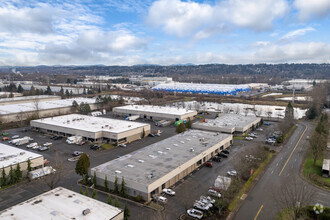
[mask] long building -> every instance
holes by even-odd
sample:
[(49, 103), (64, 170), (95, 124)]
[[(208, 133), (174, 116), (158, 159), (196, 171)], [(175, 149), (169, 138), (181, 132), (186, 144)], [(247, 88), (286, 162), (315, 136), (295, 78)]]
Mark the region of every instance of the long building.
[(261, 118), (260, 117), (250, 116), (246, 116), (238, 114), (232, 114), (228, 113), (230, 114), (219, 114), (219, 117), (215, 119), (206, 119), (208, 120), (203, 119), (202, 121), (193, 123), (191, 128), (210, 131), (228, 133), (232, 134), (235, 133), (244, 133), (250, 130), (252, 130), (260, 125)]
[(118, 185), (123, 177), (125, 181), (128, 195), (135, 196), (140, 195), (144, 200), (148, 201), (152, 199), (154, 195), (160, 194), (164, 188), (170, 187), (199, 167), (212, 157), (218, 152), (229, 147), (232, 143), (232, 135), (196, 130), (191, 130), (163, 140), (134, 152), (121, 157), (98, 166), (91, 169), (91, 173), (96, 173), (97, 184), (104, 186), (105, 177), (107, 178), (108, 186), (113, 189), (116, 176), (118, 179)]
[(25, 120), (30, 117), (37, 116), (37, 118), (54, 116), (72, 113), (72, 104), (75, 100), (79, 104), (84, 103), (89, 104), (92, 110), (97, 109), (96, 99), (92, 98), (73, 98), (69, 99), (65, 99), (46, 101), (31, 101), (27, 103), (12, 104), (6, 105), (0, 105), (0, 120), (4, 123), (21, 121)]
[(178, 121), (178, 120), (193, 119), (194, 116), (197, 115), (197, 112), (193, 110), (189, 110), (181, 108), (163, 106), (141, 105), (129, 105), (125, 106), (117, 107), (113, 108), (113, 112), (120, 115), (125, 115), (129, 116), (134, 115), (140, 115), (141, 118), (144, 118), (153, 120), (164, 119)]
[(44, 163), (44, 158), (42, 155), (28, 151), (18, 148), (3, 144), (0, 143), (0, 170), (4, 169), (7, 176), (9, 173), (11, 165), (14, 170), (19, 163), (20, 167), (22, 172), (23, 170), (23, 174), (26, 175), (28, 166), (28, 160), (30, 159), (31, 164), (31, 168), (35, 169), (43, 167)]
[(44, 95), (39, 95), (35, 96), (25, 96), (10, 98), (1, 98), (0, 101), (0, 105), (9, 105), (27, 103), (36, 102), (49, 101), (60, 100), (61, 98), (60, 96)]
[(120, 220), (124, 219), (124, 215), (123, 210), (107, 204), (72, 191), (61, 187), (59, 187), (32, 198), (0, 212), (0, 219), (9, 220), (35, 220), (58, 219), (70, 219), (99, 220), (103, 219), (112, 220)]
[(31, 127), (39, 131), (66, 136), (78, 135), (82, 137), (91, 141), (104, 141), (114, 143), (120, 143), (131, 142), (141, 138), (143, 135), (143, 130), (146, 137), (150, 132), (150, 124), (107, 118), (90, 116), (77, 114), (71, 114), (62, 116), (32, 120), (30, 123)]

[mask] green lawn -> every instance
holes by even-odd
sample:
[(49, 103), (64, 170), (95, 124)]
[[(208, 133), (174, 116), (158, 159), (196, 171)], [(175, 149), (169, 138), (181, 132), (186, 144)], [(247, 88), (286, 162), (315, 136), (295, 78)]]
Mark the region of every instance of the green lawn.
[(115, 147), (111, 144), (102, 144), (102, 148), (106, 150), (108, 150), (113, 148)]
[[(318, 185), (320, 185), (319, 181), (322, 181), (326, 183), (328, 185), (330, 185), (330, 178), (325, 178), (321, 176), (322, 172), (322, 166), (323, 160), (321, 159), (317, 160), (315, 166), (314, 163), (313, 159), (309, 154), (308, 157), (307, 157), (304, 165), (303, 174), (305, 177), (309, 179), (313, 182)], [(311, 173), (312, 174), (316, 174), (318, 176), (317, 179), (318, 181), (314, 181), (314, 179), (310, 178)]]
[(233, 139), (240, 140), (244, 140), (244, 137), (238, 136), (234, 136)]

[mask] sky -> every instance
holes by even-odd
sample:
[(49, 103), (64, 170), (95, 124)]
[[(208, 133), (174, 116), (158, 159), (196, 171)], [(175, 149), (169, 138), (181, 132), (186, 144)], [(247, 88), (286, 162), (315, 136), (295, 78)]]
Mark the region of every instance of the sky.
[(228, 64), (289, 63), (330, 63), (330, 0), (182, 0), (34, 0), (0, 0), (0, 66), (70, 65), (129, 65), (148, 64), (169, 65), (190, 63), (195, 64), (223, 63)]

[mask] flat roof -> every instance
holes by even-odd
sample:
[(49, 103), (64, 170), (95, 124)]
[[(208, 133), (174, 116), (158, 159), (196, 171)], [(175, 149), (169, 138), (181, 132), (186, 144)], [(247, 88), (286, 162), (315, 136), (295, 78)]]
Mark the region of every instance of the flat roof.
[[(54, 189), (40, 195), (32, 198), (5, 210), (0, 212), (0, 218), (8, 220), (19, 219), (29, 220), (60, 219), (111, 219), (115, 217), (120, 214), (122, 210), (118, 208), (88, 197), (72, 191), (61, 187), (59, 187)], [(84, 216), (82, 213), (85, 209), (90, 209), (90, 213)]]
[(259, 119), (261, 119), (255, 116), (246, 116), (238, 114), (234, 114), (230, 113), (228, 114), (219, 114), (219, 117), (215, 119), (206, 119), (205, 122), (196, 122), (193, 124), (204, 125), (202, 126), (213, 127), (244, 127), (254, 122)]
[(24, 100), (34, 100), (50, 98), (60, 98), (60, 96), (44, 95), (39, 95), (35, 96), (24, 96), (9, 98), (2, 98), (0, 99), (0, 103), (3, 102), (19, 101)]
[(77, 114), (69, 114), (71, 115), (66, 115), (54, 117), (45, 118), (32, 121), (36, 122), (56, 126), (72, 129), (74, 129), (91, 132), (97, 132), (104, 131), (114, 133), (121, 133), (130, 130), (146, 126), (150, 125), (149, 124), (124, 120), (113, 119), (111, 118), (97, 117), (85, 115)]
[(157, 113), (175, 115), (183, 115), (189, 113), (196, 113), (197, 115), (197, 112), (193, 110), (190, 110), (182, 108), (165, 106), (161, 106), (145, 105), (125, 105), (127, 106), (115, 107), (115, 109), (121, 109), (131, 111), (142, 111), (148, 113)]
[(232, 135), (198, 130), (190, 130), (185, 132), (163, 140), (126, 155), (93, 168), (97, 172), (105, 174), (109, 176), (116, 176), (121, 179), (122, 175), (126, 181), (136, 182), (141, 184), (148, 185), (156, 181), (160, 178), (169, 173), (178, 167), (184, 164), (198, 155)]
[(7, 167), (11, 165), (15, 165), (26, 161), (29, 159), (31, 160), (40, 157), (42, 157), (42, 155), (24, 150), (20, 148), (14, 147), (4, 144), (0, 143), (0, 169), (4, 167)]
[(0, 108), (0, 115), (12, 114), (17, 113), (33, 111), (36, 111), (37, 106), (39, 110), (53, 109), (58, 108), (68, 107), (72, 106), (72, 102), (75, 101), (79, 104), (83, 102), (86, 103), (90, 104), (94, 104), (97, 100), (93, 98), (72, 98), (70, 99), (64, 99), (58, 100), (44, 101), (32, 102), (16, 104), (5, 105), (1, 105)]

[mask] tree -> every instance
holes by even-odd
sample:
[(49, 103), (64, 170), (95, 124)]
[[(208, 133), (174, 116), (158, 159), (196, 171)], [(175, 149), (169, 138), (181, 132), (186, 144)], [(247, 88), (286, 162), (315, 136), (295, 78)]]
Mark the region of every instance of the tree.
[(62, 161), (59, 155), (58, 156), (58, 151), (56, 151), (55, 154), (53, 161), (53, 168), (57, 171), (49, 175), (47, 175), (42, 178), (42, 181), (51, 189), (53, 189), (57, 187), (59, 183), (64, 177), (67, 173), (67, 166)]
[(61, 87), (59, 94), (59, 95), (63, 97), (64, 94), (64, 90), (62, 86)]
[(124, 213), (124, 220), (128, 220), (130, 216), (130, 211), (127, 205), (128, 204), (125, 204)]
[(72, 103), (72, 109), (73, 111), (77, 111), (79, 107), (79, 106), (76, 100), (75, 99)]
[(87, 186), (84, 193), (85, 196), (89, 196), (89, 191)]
[(19, 182), (20, 181), (22, 177), (22, 173), (19, 163), (17, 163), (15, 171), (16, 182)]
[(71, 96), (70, 95), (69, 91), (68, 90), (67, 88), (65, 91), (66, 98), (67, 97)]
[(82, 194), (84, 194), (82, 187), (80, 187), (80, 194), (84, 195)]
[(96, 192), (95, 187), (92, 192), (92, 198), (95, 199), (97, 198), (97, 190)]
[(17, 89), (18, 94), (19, 93), (23, 93), (24, 90), (22, 86), (21, 85), (20, 83)]
[(83, 153), (78, 160), (76, 165), (75, 170), (77, 174), (83, 177), (85, 174), (85, 183), (87, 183), (86, 181), (88, 178), (88, 170), (90, 166), (90, 160), (87, 154), (85, 153)]
[(295, 220), (299, 218), (303, 207), (310, 204), (312, 201), (315, 193), (313, 188), (303, 181), (298, 181), (298, 180), (294, 178), (290, 178), (286, 183), (281, 185), (279, 193), (278, 191), (274, 191), (274, 195), (275, 203), (281, 210), (287, 210), (288, 216), (290, 219), (294, 219)]
[(184, 123), (183, 122), (181, 123), (178, 125), (177, 124), (176, 131), (177, 133), (181, 133), (186, 131), (186, 129)]
[(30, 87), (29, 95), (35, 95), (36, 93), (36, 91), (33, 85)]
[(110, 193), (107, 200), (107, 204), (112, 205), (112, 202), (111, 195)]
[(142, 138), (146, 137), (145, 136), (145, 129), (143, 128), (142, 134)]
[(120, 204), (117, 197), (115, 197), (114, 206), (118, 208), (120, 208)]
[(85, 114), (86, 115), (90, 113), (91, 111), (90, 105), (86, 103), (81, 103), (78, 109), (78, 110), (81, 114)]
[(52, 91), (50, 87), (51, 86), (47, 86), (46, 93), (48, 95), (52, 95)]
[(321, 158), (322, 158), (324, 151), (326, 148), (326, 141), (327, 141), (325, 136), (317, 132), (314, 132), (309, 142), (310, 142), (312, 157), (313, 157), (314, 165), (315, 165), (317, 160)]
[(39, 100), (37, 99), (35, 99), (34, 102), (35, 113), (38, 119), (39, 118), (40, 118), (39, 112), (40, 110)]
[(119, 193), (118, 183), (118, 179), (116, 175), (115, 177), (114, 186), (114, 191), (115, 193)]
[(190, 119), (191, 118), (189, 118), (185, 125), (185, 126), (187, 129), (191, 129), (192, 127), (192, 123)]
[(124, 178), (123, 176), (122, 179), (120, 191), (121, 196), (125, 197), (126, 195), (126, 190)]
[(0, 186), (5, 186), (7, 183), (7, 179), (6, 175), (5, 170), (6, 169), (2, 168), (2, 173), (0, 182)]
[(107, 176), (105, 176), (104, 185), (105, 191), (108, 192), (109, 190), (108, 185)]
[(9, 98), (13, 98), (14, 96), (13, 92), (10, 92)]
[(9, 177), (9, 184), (14, 184), (16, 179), (14, 170), (13, 170), (12, 166), (10, 166)]

